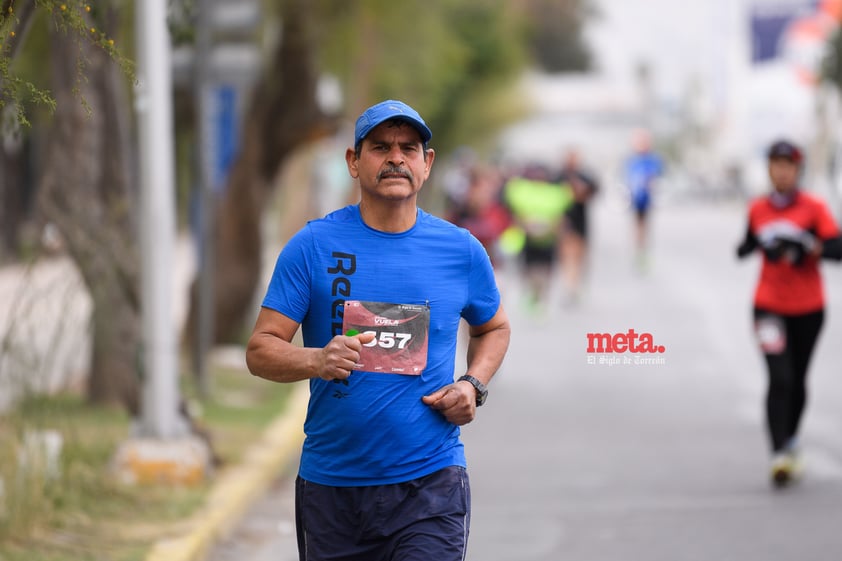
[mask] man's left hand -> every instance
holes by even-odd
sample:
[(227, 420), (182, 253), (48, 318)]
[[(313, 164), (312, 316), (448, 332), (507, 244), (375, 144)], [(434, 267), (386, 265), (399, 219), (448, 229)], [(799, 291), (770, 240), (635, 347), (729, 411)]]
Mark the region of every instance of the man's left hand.
[(448, 385), (427, 396), (422, 396), (422, 402), (442, 413), (448, 421), (459, 426), (469, 423), (476, 417), (476, 389), (469, 383), (463, 381)]

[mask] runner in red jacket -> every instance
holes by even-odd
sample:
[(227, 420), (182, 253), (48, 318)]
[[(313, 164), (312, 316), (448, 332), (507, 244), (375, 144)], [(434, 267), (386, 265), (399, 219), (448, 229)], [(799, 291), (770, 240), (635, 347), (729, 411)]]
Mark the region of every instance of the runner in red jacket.
[(769, 172), (773, 190), (770, 194), (754, 200), (750, 206), (746, 236), (736, 252), (741, 259), (758, 249), (762, 252), (763, 261), (754, 297), (754, 318), (756, 335), (768, 367), (769, 383), (766, 399), (767, 425), (772, 453), (771, 480), (776, 487), (784, 487), (800, 473), (797, 438), (799, 423), (806, 404), (806, 379), (810, 359), (824, 320), (824, 294), (819, 265), (820, 258), (842, 259), (842, 239), (839, 228), (828, 207), (821, 199), (800, 189), (799, 182), (803, 161), (802, 151), (791, 142), (783, 140), (773, 143), (768, 152)]

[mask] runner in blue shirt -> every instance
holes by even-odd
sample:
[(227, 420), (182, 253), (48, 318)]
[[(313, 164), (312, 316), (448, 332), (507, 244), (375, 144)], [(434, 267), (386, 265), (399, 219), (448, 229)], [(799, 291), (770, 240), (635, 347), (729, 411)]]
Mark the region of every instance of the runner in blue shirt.
[[(309, 381), (311, 395), (304, 430), (306, 434), (296, 486), (296, 518), (300, 560), (436, 559), (440, 561), (464, 560), (470, 520), (470, 490), (459, 426), (471, 422), (487, 397), (487, 385), (502, 362), (508, 345), (510, 330), (488, 255), (471, 233), (418, 209), (417, 195), (430, 173), (435, 154), (427, 145), (432, 133), (417, 112), (400, 101), (388, 100), (368, 108), (356, 122), (354, 147), (346, 149), (347, 168), (362, 190), (360, 202), (308, 223), (284, 248), (279, 257), (248, 346), (247, 363), (253, 374), (277, 382)], [(467, 371), (454, 382), (458, 325), (463, 318), (470, 325)], [(304, 346), (293, 345), (292, 338), (301, 327)]]
[(646, 252), (648, 241), (648, 228), (647, 220), (651, 206), (653, 186), (656, 181), (663, 173), (663, 164), (661, 158), (652, 151), (651, 140), (649, 132), (642, 129), (635, 132), (633, 140), (634, 152), (625, 163), (624, 173), (626, 186), (629, 192), (630, 201), (635, 217), (635, 233), (636, 255), (637, 262), (640, 267), (646, 267)]

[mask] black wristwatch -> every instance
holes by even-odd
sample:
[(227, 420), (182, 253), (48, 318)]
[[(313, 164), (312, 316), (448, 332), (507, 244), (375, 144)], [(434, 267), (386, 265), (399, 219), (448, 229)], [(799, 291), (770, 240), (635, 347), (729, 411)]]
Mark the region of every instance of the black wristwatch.
[(457, 379), (457, 381), (466, 381), (473, 385), (476, 391), (476, 407), (482, 406), (486, 402), (488, 394), (487, 386), (474, 377), (466, 374)]

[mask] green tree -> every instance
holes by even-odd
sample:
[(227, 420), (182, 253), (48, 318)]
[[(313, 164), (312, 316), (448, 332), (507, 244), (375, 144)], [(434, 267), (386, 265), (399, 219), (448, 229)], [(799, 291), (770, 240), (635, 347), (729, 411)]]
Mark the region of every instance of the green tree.
[[(52, 93), (27, 77), (27, 69), (16, 68), (15, 63), (27, 42), (27, 38), (34, 23), (40, 19), (48, 19), (50, 32), (61, 32), (74, 39), (69, 46), (80, 51), (94, 45), (104, 52), (128, 74), (132, 74), (132, 64), (118, 49), (113, 36), (106, 27), (108, 14), (111, 10), (125, 4), (127, 0), (107, 0), (94, 3), (87, 0), (0, 0), (0, 109), (10, 106), (15, 107), (17, 124), (29, 125), (27, 107), (32, 104), (41, 104), (54, 111), (56, 102)], [(81, 83), (84, 79), (87, 59), (83, 57), (77, 63), (73, 91), (78, 94), (81, 90)], [(79, 97), (84, 106), (86, 99)]]
[(522, 107), (503, 101), (503, 97), (511, 92), (514, 79), (528, 61), (524, 43), (525, 15), (519, 4), (500, 0), (429, 0), (420, 8), (417, 2), (390, 3), (379, 0), (364, 0), (352, 3), (335, 0), (321, 0), (317, 3), (322, 27), (319, 37), (321, 48), (320, 58), (323, 70), (337, 77), (346, 93), (346, 112), (354, 116), (375, 100), (397, 96), (417, 107), (436, 132), (435, 146), (443, 153), (457, 145), (491, 137), (496, 130), (517, 115)]
[[(17, 126), (26, 125), (33, 104), (45, 104), (52, 110), (44, 123), (43, 153), (37, 158), (44, 164), (38, 171), (38, 207), (43, 219), (56, 225), (65, 240), (67, 249), (79, 270), (92, 299), (92, 352), (87, 395), (95, 403), (121, 402), (133, 415), (139, 411), (138, 349), (140, 341), (139, 265), (137, 231), (134, 221), (137, 188), (132, 179), (132, 126), (126, 70), (131, 66), (117, 53), (115, 39), (121, 26), (121, 0), (104, 1), (96, 3), (44, 0), (4, 1), (2, 26), (6, 39), (0, 59), (0, 103), (19, 106)], [(26, 74), (17, 70), (14, 63), (24, 57), (24, 37), (28, 32), (36, 43), (44, 37), (48, 64), (41, 66), (48, 84), (40, 90)]]
[(596, 12), (588, 0), (526, 0), (524, 5), (528, 15), (527, 44), (532, 58), (541, 69), (550, 73), (554, 73), (589, 70), (591, 63), (590, 54), (582, 34), (587, 20), (595, 16)]

